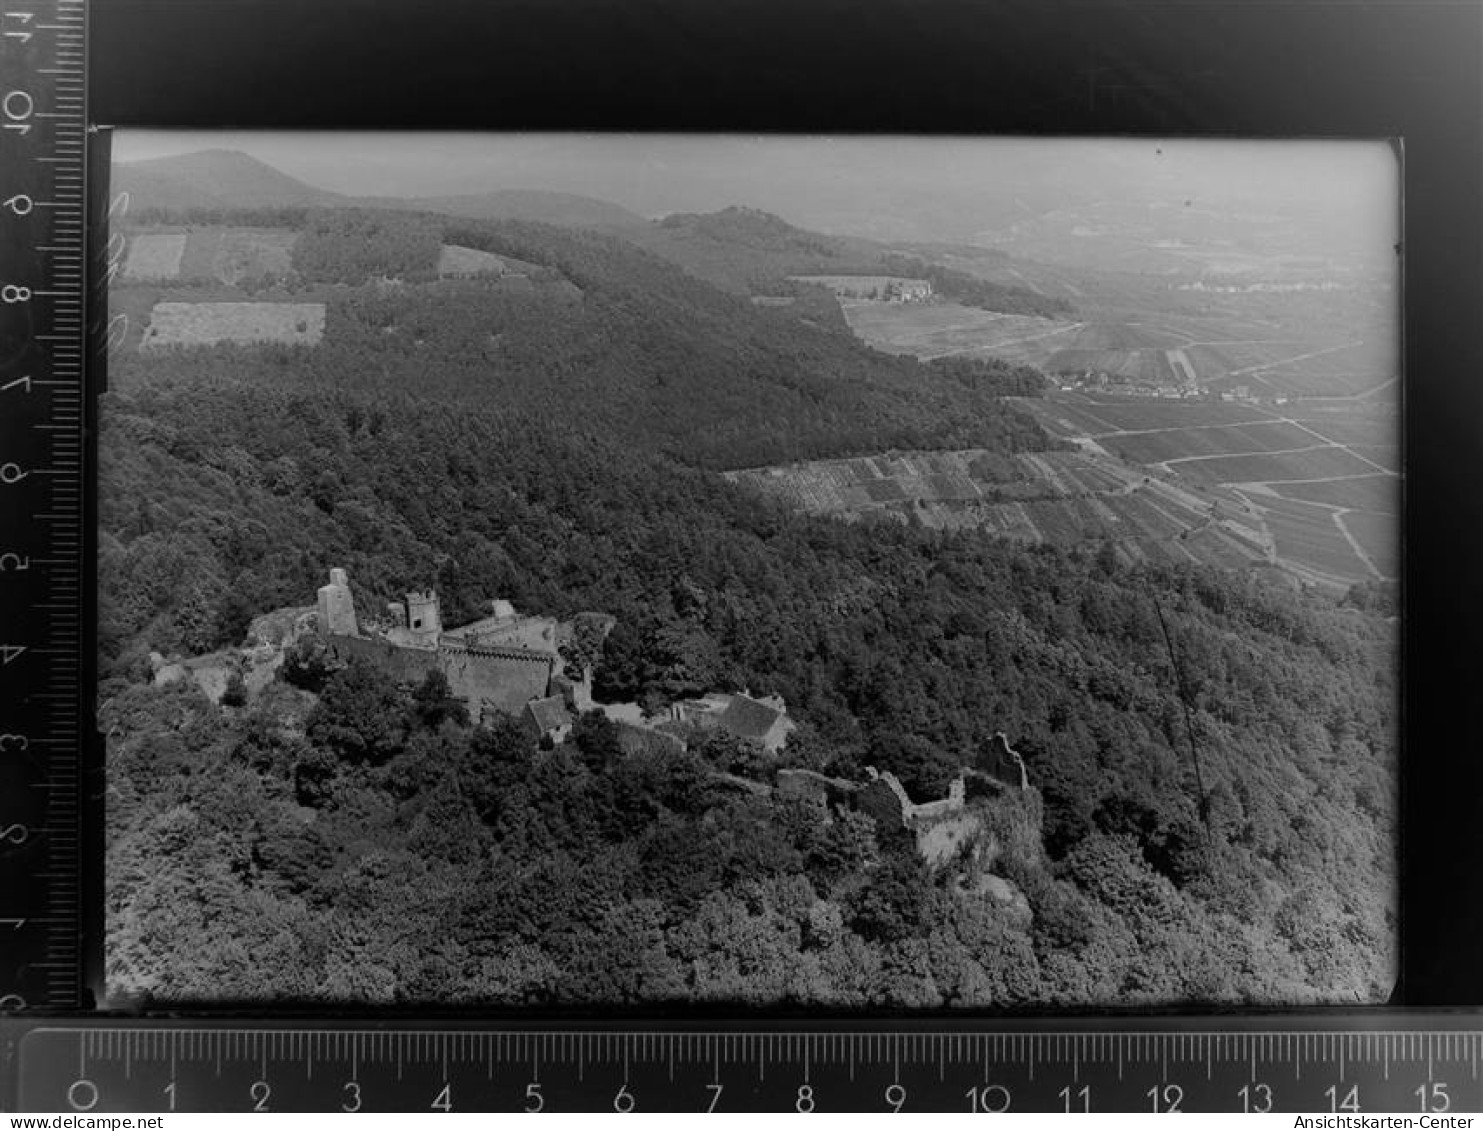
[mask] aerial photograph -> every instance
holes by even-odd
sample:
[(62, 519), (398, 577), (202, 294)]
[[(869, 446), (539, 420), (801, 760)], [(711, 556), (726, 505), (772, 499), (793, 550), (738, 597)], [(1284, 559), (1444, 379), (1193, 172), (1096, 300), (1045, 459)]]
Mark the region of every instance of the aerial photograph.
[(106, 741), (106, 980), (111, 1007), (293, 1004), (484, 1008), (916, 1012), (1384, 1003), (1397, 972), (1401, 448), (1399, 155), (1385, 142), (860, 136), (118, 131), (112, 145), (108, 372), (98, 439), (98, 726)]

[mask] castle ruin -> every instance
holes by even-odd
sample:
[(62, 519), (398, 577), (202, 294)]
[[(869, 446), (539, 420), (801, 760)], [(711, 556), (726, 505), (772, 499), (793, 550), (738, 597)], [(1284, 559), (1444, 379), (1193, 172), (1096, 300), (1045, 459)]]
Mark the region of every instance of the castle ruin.
[(433, 669), (445, 675), (452, 694), (463, 700), (477, 718), (486, 710), (519, 717), (531, 702), (561, 695), (577, 710), (590, 703), (590, 672), (577, 681), (565, 675), (560, 646), (568, 628), (552, 618), (519, 615), (508, 601), (492, 601), (490, 616), (459, 628), (444, 629), (437, 594), (431, 590), (407, 593), (405, 601), (388, 605), (389, 626), (362, 624), (358, 621), (344, 568), (331, 569), (329, 583), (318, 590), (318, 630), (337, 659), (361, 658), (403, 682), (418, 683)]

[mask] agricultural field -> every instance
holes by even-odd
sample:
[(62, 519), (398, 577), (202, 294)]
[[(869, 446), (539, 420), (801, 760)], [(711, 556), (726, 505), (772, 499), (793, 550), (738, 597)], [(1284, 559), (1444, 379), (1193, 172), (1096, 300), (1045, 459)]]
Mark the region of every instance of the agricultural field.
[(325, 308), (324, 303), (160, 302), (153, 307), (148, 327), (140, 343), (141, 350), (179, 346), (213, 345), (218, 343), (253, 344), (272, 342), (296, 345), (316, 345), (324, 332)]
[(1055, 349), (1054, 339), (1075, 329), (1080, 324), (1032, 316), (996, 313), (940, 300), (928, 303), (883, 303), (841, 299), (843, 314), (858, 338), (885, 352), (915, 356), (923, 360), (960, 355), (991, 355), (1017, 362), (1038, 364)]
[[(1242, 521), (1257, 528), (1259, 543), (1273, 548), (1275, 560), (1310, 582), (1333, 589), (1368, 579), (1398, 576), (1400, 478), (1396, 473), (1398, 415), (1381, 401), (1332, 398), (1317, 405), (1302, 401), (1274, 406), (1236, 402), (1190, 401), (1057, 391), (1044, 398), (1019, 400), (1053, 434), (1150, 471), (1154, 485), (1179, 484), (1191, 492), (1224, 499), (1241, 510)], [(1176, 549), (1219, 558), (1211, 548), (1199, 552), (1187, 538)]]
[(262, 229), (212, 227), (192, 230), (189, 234), (186, 253), (181, 265), (180, 276), (185, 279), (214, 281), (234, 286), (248, 280), (263, 281), (282, 278), (292, 273), (291, 255), (297, 233), (287, 229)]
[(1366, 474), (1376, 470), (1371, 463), (1340, 447), (1311, 444), (1295, 450), (1282, 449), (1256, 453), (1219, 456), (1191, 456), (1160, 461), (1159, 466), (1172, 470), (1190, 481), (1206, 485), (1297, 480), (1325, 480)]
[(124, 280), (145, 282), (176, 279), (179, 275), (188, 237), (184, 233), (139, 234), (130, 239), (122, 273)]
[(1278, 495), (1291, 500), (1309, 502), (1341, 509), (1359, 510), (1381, 515), (1397, 516), (1400, 512), (1400, 491), (1397, 476), (1376, 473), (1348, 479), (1335, 479), (1301, 483), (1288, 483), (1276, 482), (1268, 484)]
[(506, 272), (505, 263), (498, 257), (490, 253), (457, 245), (443, 244), (440, 249), (437, 265), (438, 276), (465, 277), (479, 275), (500, 275)]
[(1354, 511), (1350, 511), (1340, 515), (1338, 520), (1373, 563), (1379, 573), (1384, 576), (1396, 576), (1399, 571), (1400, 545), (1399, 519), (1393, 515)]
[(1046, 452), (1007, 457), (970, 450), (956, 452), (898, 453), (729, 472), (727, 478), (769, 494), (810, 513), (829, 514), (853, 520), (868, 516), (915, 523), (935, 529), (973, 529), (1026, 541), (1068, 545), (1110, 539), (1128, 560), (1173, 562), (1188, 561), (1238, 568), (1269, 562), (1269, 540), (1256, 517), (1232, 497), (1196, 491), (1117, 460), (1090, 452)]
[(1117, 455), (1141, 463), (1154, 464), (1203, 456), (1213, 457), (1246, 453), (1258, 453), (1311, 446), (1314, 438), (1294, 426), (1278, 422), (1232, 425), (1195, 425), (1180, 429), (1157, 429), (1103, 433), (1092, 437)]
[(1277, 557), (1308, 580), (1345, 586), (1355, 580), (1375, 575), (1334, 519), (1335, 512), (1329, 508), (1296, 504), (1273, 505), (1273, 500), (1263, 500), (1258, 504), (1262, 510), (1265, 525), (1275, 539)]
[(164, 281), (215, 282), (235, 287), (247, 280), (264, 281), (282, 279), (292, 273), (291, 252), (297, 235), (290, 229), (214, 227), (142, 232), (131, 236), (123, 276), (125, 282), (160, 282)]

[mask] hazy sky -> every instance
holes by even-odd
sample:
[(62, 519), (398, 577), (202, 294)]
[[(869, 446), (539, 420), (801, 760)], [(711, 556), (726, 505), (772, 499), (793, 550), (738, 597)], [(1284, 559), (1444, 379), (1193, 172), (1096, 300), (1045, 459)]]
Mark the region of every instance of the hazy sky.
[(610, 200), (647, 216), (748, 204), (814, 228), (901, 237), (955, 238), (1060, 204), (1099, 199), (1127, 199), (1288, 214), (1309, 212), (1355, 225), (1387, 244), (1394, 241), (1398, 169), (1390, 146), (1380, 142), (1104, 139), (628, 135), (606, 134), (287, 133), (127, 130), (114, 137), (115, 160), (130, 161), (213, 148), (240, 149), (311, 185), (351, 195), (422, 196), (466, 194), (509, 188), (560, 190)]

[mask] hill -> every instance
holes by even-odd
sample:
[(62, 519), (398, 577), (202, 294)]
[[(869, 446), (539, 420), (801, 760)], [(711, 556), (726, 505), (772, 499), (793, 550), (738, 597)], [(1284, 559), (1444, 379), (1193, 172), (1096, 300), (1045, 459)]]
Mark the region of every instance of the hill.
[(943, 264), (929, 256), (897, 253), (890, 246), (863, 239), (831, 235), (803, 230), (774, 215), (754, 209), (733, 207), (708, 214), (674, 214), (641, 229), (624, 229), (621, 237), (682, 266), (685, 270), (724, 289), (741, 294), (790, 294), (795, 288), (788, 277), (815, 275), (886, 275), (928, 278), (939, 295), (988, 310), (1050, 317), (1071, 311), (1066, 299), (1045, 295), (1014, 284), (992, 283)]
[[(881, 354), (848, 336), (718, 290), (626, 242), (601, 234), (512, 222), (459, 220), (409, 213), (346, 208), (309, 215), (294, 250), (294, 263), (307, 280), (339, 284), (318, 296), (328, 304), (323, 342), (294, 364), (267, 371), (292, 384), (394, 392), (416, 387), (424, 396), (501, 406), (562, 420), (581, 419), (610, 436), (699, 465), (723, 468), (877, 451), (889, 448), (987, 447), (996, 450), (1040, 449), (1049, 441), (1030, 417), (1008, 407), (997, 394), (1027, 391), (1021, 379), (1001, 389), (992, 374), (955, 373)], [(119, 358), (113, 376), (123, 387), (145, 375), (196, 383), (264, 369), (254, 352), (224, 352), (205, 375), (198, 357), (171, 352), (147, 359)], [(521, 289), (504, 280), (434, 280), (440, 242), (530, 264)], [(119, 304), (136, 310), (147, 305), (150, 288), (123, 288)], [(177, 302), (190, 296), (177, 287), (159, 295)], [(383, 275), (404, 279), (392, 288), (375, 281)], [(261, 299), (295, 298), (264, 291)]]
[[(803, 517), (626, 443), (496, 407), (342, 389), (285, 388), (268, 353), (232, 381), (154, 380), (106, 395), (100, 451), (101, 724), (109, 734), (109, 985), (165, 1001), (233, 998), (527, 1004), (696, 1002), (931, 1008), (1163, 1003), (1375, 1001), (1389, 992), (1394, 934), (1394, 637), (1381, 617), (1192, 567), (1120, 568), (1106, 556), (1036, 548), (965, 534)], [(448, 717), (438, 687), (402, 688), (368, 670), (298, 675), (218, 706), (190, 686), (150, 687), (150, 652), (195, 654), (238, 643), (255, 613), (304, 606), (332, 562), (348, 566), (368, 610), (431, 583), (455, 624), (498, 595), (545, 616), (600, 609), (616, 617), (598, 668), (598, 695), (664, 704), (710, 686), (781, 692), (801, 727), (783, 763), (860, 781), (867, 765), (895, 773), (916, 800), (942, 796), (947, 779), (1002, 729), (1026, 757), (1032, 788), (1008, 809), (983, 813), (982, 853), (961, 867), (929, 869), (909, 838), (821, 802), (766, 795), (773, 764), (732, 746), (698, 743), (680, 754), (623, 756), (595, 717), (550, 751), (511, 726), (471, 727)], [(747, 775), (757, 789), (717, 791), (715, 770)]]
[(494, 220), (513, 220), (575, 228), (626, 229), (647, 224), (645, 217), (613, 203), (576, 194), (533, 190), (499, 190), (482, 194), (397, 200), (392, 198), (378, 198), (361, 202), (369, 206), (411, 209), (473, 219)]
[(344, 200), (337, 195), (303, 183), (254, 158), (237, 151), (218, 149), (114, 165), (112, 191), (130, 193), (132, 215), (154, 211), (166, 213), (228, 209), (267, 209), (333, 205)]

